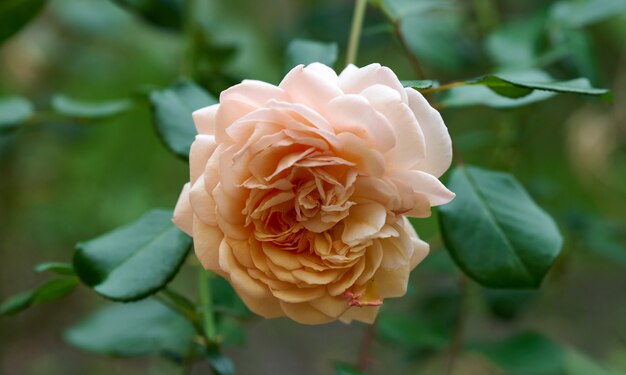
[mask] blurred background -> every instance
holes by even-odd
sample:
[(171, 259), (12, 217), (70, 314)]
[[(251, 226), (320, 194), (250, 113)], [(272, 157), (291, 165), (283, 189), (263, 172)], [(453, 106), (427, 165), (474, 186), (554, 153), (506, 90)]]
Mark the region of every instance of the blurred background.
[[(560, 80), (587, 76), (595, 86), (613, 89), (614, 103), (587, 97), (564, 95), (520, 108), (498, 109), (484, 107), (440, 108), (456, 147), (466, 163), (508, 171), (519, 178), (536, 201), (555, 218), (565, 238), (565, 250), (539, 292), (488, 291), (472, 283), (466, 304), (466, 340), (500, 338), (521, 330), (538, 331), (565, 347), (578, 369), (601, 367), (613, 375), (626, 373), (626, 4), (616, 0), (575, 1), (511, 0), (434, 1), (395, 1), (404, 15), (399, 25), (408, 46), (419, 59), (426, 78), (444, 83), (517, 67), (545, 69)], [(181, 14), (171, 11), (150, 14), (133, 12), (132, 1), (86, 0), (50, 0), (31, 24), (0, 45), (0, 96), (21, 95), (34, 101), (38, 116), (17, 131), (0, 135), (0, 300), (40, 283), (42, 276), (31, 272), (33, 264), (49, 260), (70, 261), (76, 242), (89, 239), (131, 221), (152, 207), (172, 208), (188, 175), (188, 164), (168, 153), (154, 133), (146, 91), (167, 86), (184, 73), (185, 40), (179, 31)], [(211, 0), (201, 16), (205, 30), (197, 81), (214, 94), (246, 77), (278, 83), (286, 70), (285, 50), (291, 39), (300, 38), (339, 43), (340, 56), (337, 68), (341, 70), (354, 3), (341, 0)], [(415, 223), (421, 236), (432, 244), (433, 255), (412, 273), (409, 296), (385, 302), (385, 312), (378, 323), (369, 374), (443, 374), (443, 360), (439, 354), (451, 332), (459, 305), (457, 271), (440, 243), (435, 216)], [(62, 331), (97, 307), (109, 303), (83, 287), (64, 300), (36, 307), (13, 317), (0, 317), (0, 374), (169, 374), (180, 370), (163, 358), (117, 359), (78, 351), (62, 341)], [(362, 324), (304, 327), (286, 319), (270, 320), (251, 318), (244, 323), (241, 337), (225, 350), (242, 374), (331, 374), (333, 361), (355, 362), (368, 329)], [(377, 62), (392, 68), (401, 79), (418, 79), (384, 15), (371, 6), (366, 17), (358, 64)], [(50, 98), (59, 94), (86, 101), (134, 98), (133, 110), (102, 120), (73, 121), (53, 116)], [(455, 374), (502, 374), (507, 372), (470, 350), (460, 355)], [(393, 323), (410, 318), (421, 323), (402, 327), (421, 339), (406, 339)], [(183, 274), (174, 285), (192, 296), (195, 283)], [(209, 369), (200, 365), (191, 370), (203, 374)], [(161, 0), (165, 7), (178, 2)]]

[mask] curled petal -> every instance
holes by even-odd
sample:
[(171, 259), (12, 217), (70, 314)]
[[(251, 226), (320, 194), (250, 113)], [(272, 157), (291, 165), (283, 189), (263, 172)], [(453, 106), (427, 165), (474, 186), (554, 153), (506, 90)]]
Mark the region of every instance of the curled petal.
[(425, 196), (431, 206), (436, 206), (448, 203), (455, 197), (455, 194), (446, 188), (441, 181), (432, 175), (422, 171), (416, 170), (409, 170), (407, 171), (394, 171), (393, 176), (397, 180), (410, 186), (415, 193)]
[(425, 157), (413, 168), (421, 170), (434, 176), (439, 177), (449, 168), (452, 158), (452, 148), (450, 136), (441, 116), (438, 111), (431, 107), (421, 93), (411, 88), (407, 88), (408, 102), (409, 106), (415, 115), (424, 135), (425, 145)]

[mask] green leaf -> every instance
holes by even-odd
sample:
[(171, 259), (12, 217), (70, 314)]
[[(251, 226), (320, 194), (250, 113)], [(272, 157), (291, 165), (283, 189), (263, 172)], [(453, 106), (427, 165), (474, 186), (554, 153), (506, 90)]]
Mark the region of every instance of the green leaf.
[(626, 11), (626, 0), (585, 0), (583, 1), (560, 1), (553, 6), (551, 10), (551, 17), (553, 22), (558, 25), (573, 28), (586, 26), (598, 22), (617, 16)]
[(519, 98), (528, 95), (534, 90), (538, 90), (562, 93), (571, 93), (587, 95), (604, 95), (609, 94), (610, 90), (593, 88), (586, 78), (582, 78), (566, 81), (553, 81), (550, 76), (543, 72), (539, 71), (525, 71), (527, 72), (503, 73), (484, 76), (477, 79), (466, 81), (468, 85), (483, 85), (500, 95), (512, 98)]
[(338, 55), (338, 46), (336, 42), (329, 43), (310, 40), (296, 39), (289, 43), (286, 52), (286, 66), (288, 70), (300, 64), (304, 64), (306, 65), (315, 62), (319, 62), (331, 67), (336, 63)]
[(16, 33), (36, 16), (47, 2), (44, 0), (2, 0), (0, 3), (0, 44)]
[(191, 81), (187, 80), (180, 80), (169, 88), (161, 91), (153, 91), (150, 95), (150, 99), (152, 106), (153, 117), (157, 132), (170, 151), (177, 155), (186, 159), (188, 158), (190, 147), (194, 140), (197, 133), (192, 117), (192, 112), (196, 110), (216, 103), (216, 99), (214, 98), (203, 89)]
[(469, 349), (480, 353), (488, 358), (500, 367), (505, 370), (507, 374), (533, 375), (554, 374), (562, 373), (564, 368), (564, 355), (563, 351), (559, 346), (549, 339), (539, 334), (527, 332), (528, 333), (522, 333), (500, 341), (492, 341), (475, 343), (467, 345)]
[(520, 98), (515, 99), (499, 95), (487, 87), (481, 86), (465, 86), (451, 89), (446, 94), (440, 102), (443, 107), (452, 108), (460, 108), (474, 106), (484, 106), (503, 109), (520, 107), (546, 100), (555, 96), (555, 93), (544, 91), (534, 91), (528, 95)]
[(78, 284), (78, 280), (75, 278), (63, 278), (49, 281), (35, 289), (21, 293), (10, 298), (1, 305), (0, 306), (0, 315), (12, 315), (24, 310), (34, 305), (58, 299), (72, 292)]
[(0, 98), (0, 133), (13, 129), (29, 119), (34, 113), (34, 108), (31, 102), (22, 97), (13, 96), (9, 97)]
[(207, 354), (207, 358), (209, 365), (213, 372), (217, 375), (231, 375), (235, 373), (235, 369), (234, 365), (230, 359), (218, 351), (209, 349), (209, 351)]
[(520, 107), (546, 100), (555, 96), (556, 94), (552, 92), (536, 90), (526, 96), (516, 99), (505, 97), (497, 94), (488, 88), (483, 86), (464, 86), (451, 89), (445, 93), (440, 103), (442, 107), (451, 108), (461, 108), (473, 106), (484, 106), (504, 109)]
[(434, 81), (430, 80), (402, 80), (401, 82), (404, 88), (409, 87), (419, 90), (431, 88), (434, 84)]
[(568, 93), (599, 96), (610, 98), (610, 90), (593, 88), (587, 79), (582, 78), (566, 81), (557, 81), (542, 71), (530, 70), (523, 71), (493, 74), (461, 82), (447, 92), (441, 101), (442, 105), (446, 107), (464, 107), (476, 105), (484, 105), (496, 108), (509, 108), (522, 106), (551, 98), (557, 93)]
[(173, 30), (181, 30), (183, 22), (183, 12), (184, 4), (183, 0), (112, 0), (121, 6), (137, 14), (146, 21), (156, 26)]
[(334, 374), (337, 375), (360, 375), (364, 374), (357, 368), (357, 366), (347, 363), (338, 361), (333, 364)]
[(456, 168), (453, 172), (449, 181), (449, 188), (457, 194), (456, 198), (450, 203), (440, 208), (440, 225), (445, 245), (459, 267), (470, 277), (485, 286), (496, 288), (538, 288), (560, 252), (563, 240), (553, 219), (536, 204), (512, 175), (469, 166)]
[(73, 326), (64, 332), (64, 340), (77, 348), (97, 353), (118, 356), (137, 356), (159, 354), (163, 354), (177, 358), (184, 358), (193, 350), (195, 332), (191, 323), (174, 311), (154, 300), (150, 299), (133, 303), (109, 305), (93, 313), (83, 321)]
[(34, 267), (34, 271), (39, 273), (49, 271), (61, 275), (75, 275), (74, 269), (71, 264), (59, 262), (48, 262), (39, 264)]
[(55, 95), (52, 99), (52, 107), (54, 111), (60, 114), (73, 117), (91, 119), (95, 119), (111, 117), (127, 111), (132, 108), (133, 102), (127, 99), (97, 102), (89, 102), (72, 99), (62, 95)]
[(191, 244), (191, 238), (174, 226), (171, 221), (172, 213), (166, 210), (152, 210), (134, 222), (90, 241), (78, 244), (73, 263), (77, 274), (83, 282), (105, 297), (113, 300), (124, 301), (131, 301), (144, 298), (162, 289), (176, 274), (187, 254)]

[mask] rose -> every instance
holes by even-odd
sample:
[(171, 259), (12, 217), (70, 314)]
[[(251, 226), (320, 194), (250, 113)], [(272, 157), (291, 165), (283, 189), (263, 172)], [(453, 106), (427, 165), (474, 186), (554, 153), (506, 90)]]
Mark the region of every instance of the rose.
[(301, 323), (318, 324), (336, 320), (373, 322), (383, 298), (403, 296), (406, 291), (409, 273), (428, 254), (428, 245), (418, 237), (406, 217), (428, 217), (432, 206), (446, 203), (455, 197), (438, 179), (450, 165), (452, 152), (450, 138), (441, 117), (416, 90), (403, 87), (391, 69), (375, 64), (360, 68), (350, 65), (339, 76), (327, 66), (315, 63), (293, 68), (278, 86), (258, 81), (247, 80), (222, 92), (219, 103), (192, 113), (198, 133), (190, 152), (190, 181), (183, 189), (174, 213), (174, 224), (193, 237), (196, 254), (204, 267), (226, 278), (251, 311), (268, 318), (287, 316)]

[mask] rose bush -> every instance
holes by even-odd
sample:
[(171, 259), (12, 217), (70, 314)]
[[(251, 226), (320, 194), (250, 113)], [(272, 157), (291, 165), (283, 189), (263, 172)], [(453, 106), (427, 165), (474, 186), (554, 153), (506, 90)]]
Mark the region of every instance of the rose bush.
[(452, 153), (450, 137), (440, 115), (416, 90), (404, 88), (391, 69), (374, 64), (361, 68), (350, 65), (339, 75), (324, 64), (293, 67), (278, 86), (258, 81), (247, 80), (222, 92), (219, 103), (193, 112), (198, 134), (190, 150), (190, 181), (183, 189), (174, 213), (174, 224), (193, 237), (196, 255), (204, 267), (226, 278), (252, 311), (267, 318), (286, 316), (301, 323), (318, 324), (336, 320), (373, 322), (383, 298), (405, 295), (410, 271), (427, 255), (429, 246), (419, 238), (406, 217), (428, 217), (431, 207), (449, 202), (455, 196), (437, 179), (449, 168)]

